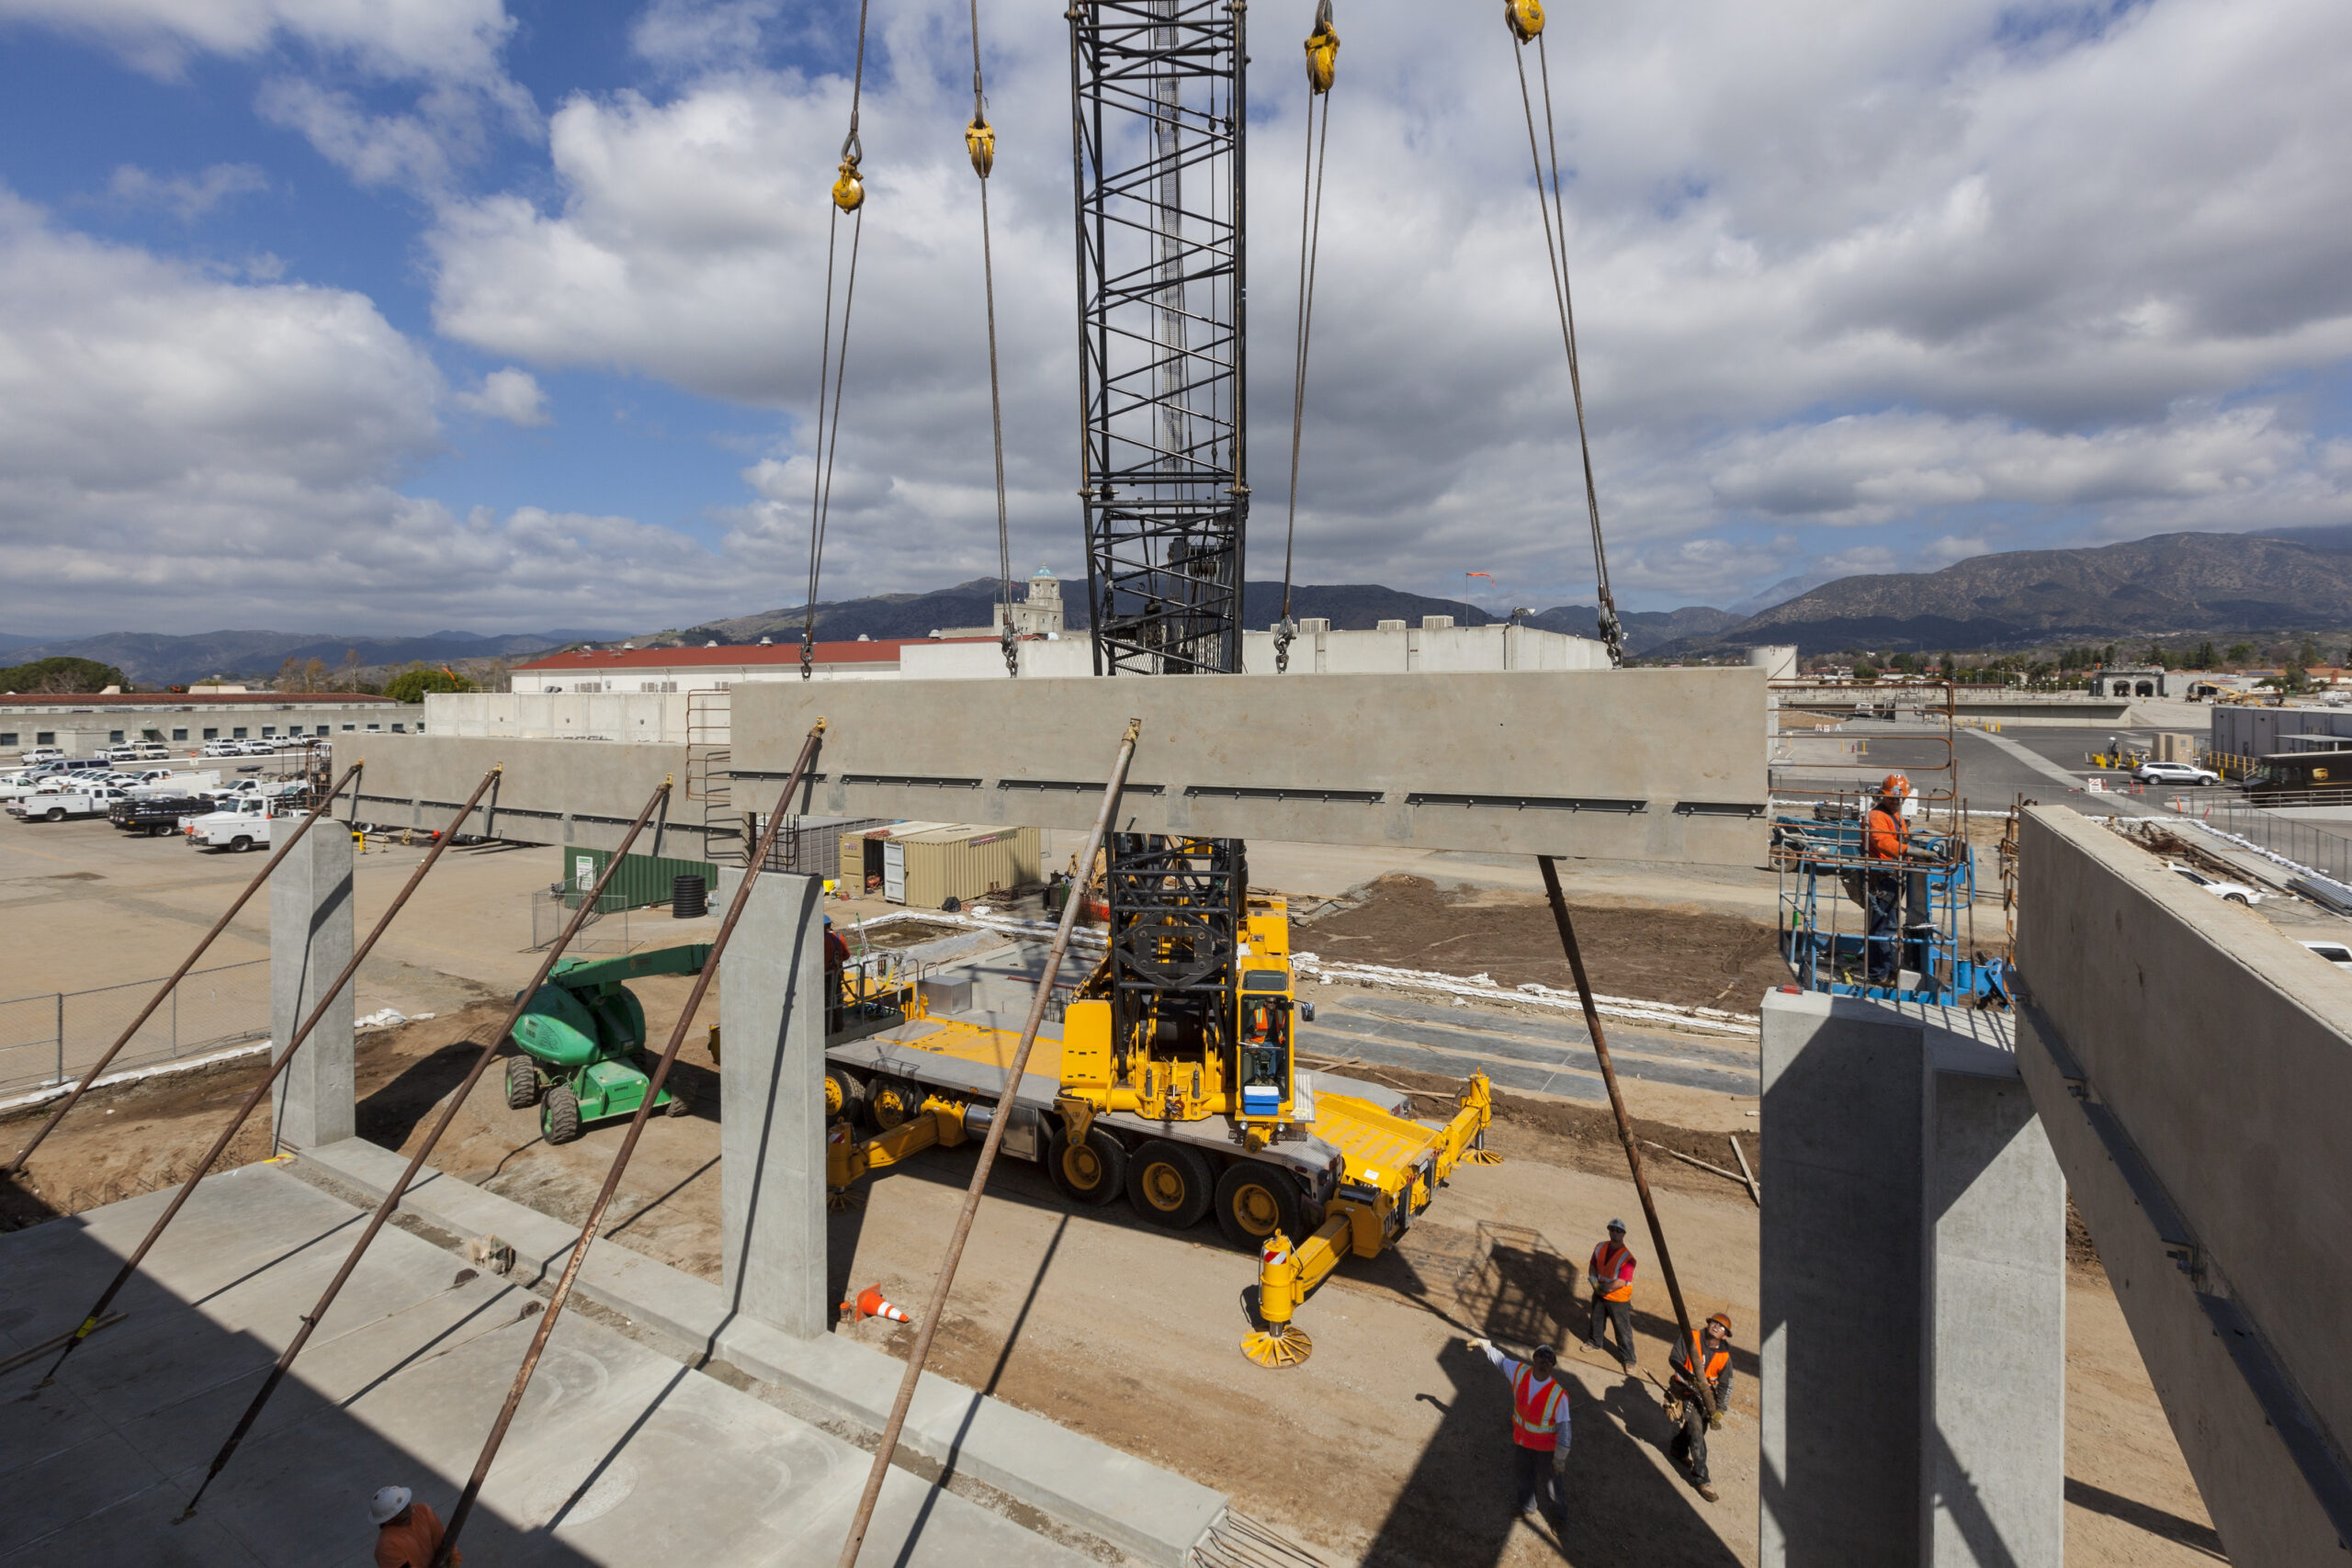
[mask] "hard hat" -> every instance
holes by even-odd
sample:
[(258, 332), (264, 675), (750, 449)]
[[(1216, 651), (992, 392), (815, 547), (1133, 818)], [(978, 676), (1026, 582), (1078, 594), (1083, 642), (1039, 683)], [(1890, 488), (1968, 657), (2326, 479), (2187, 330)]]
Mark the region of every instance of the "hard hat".
[(1550, 1345), (1542, 1345), (1535, 1348), (1531, 1358), (1532, 1364), (1540, 1368), (1551, 1366), (1556, 1362), (1556, 1351)]
[(824, 926), (831, 927), (834, 923), (831, 917), (828, 916), (824, 918)]
[(1611, 1219), (1608, 1224), (1607, 1230), (1615, 1233), (1624, 1233), (1627, 1227), (1622, 1219)]
[(379, 1526), (388, 1522), (410, 1506), (413, 1495), (409, 1488), (395, 1485), (381, 1488), (371, 1498), (369, 1508), (371, 1521)]
[(1906, 776), (1900, 773), (1891, 773), (1883, 781), (1880, 793), (1883, 796), (1903, 796), (1911, 793), (1911, 785)]
[(1726, 1313), (1719, 1312), (1707, 1318), (1708, 1326), (1720, 1326), (1727, 1338), (1732, 1336), (1733, 1328), (1732, 1322)]

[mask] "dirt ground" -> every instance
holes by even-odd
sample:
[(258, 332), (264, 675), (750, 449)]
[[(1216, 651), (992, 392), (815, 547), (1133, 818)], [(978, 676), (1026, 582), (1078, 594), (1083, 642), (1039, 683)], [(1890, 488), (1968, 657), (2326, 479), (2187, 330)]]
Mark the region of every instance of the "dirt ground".
[[(1442, 888), (1425, 877), (1394, 874), (1380, 878), (1332, 908), (1297, 923), (1294, 944), (1330, 961), (1385, 964), (1464, 976), (1483, 972), (1505, 987), (1532, 982), (1564, 987), (1574, 984), (1554, 919), (1543, 897), (1492, 888)], [(1569, 909), (1591, 984), (1600, 993), (1698, 1006), (1751, 1009), (1762, 993), (1788, 980), (1770, 924), (1688, 907), (1571, 900)]]
[[(1400, 1568), (1521, 1568), (1542, 1562), (1748, 1564), (1757, 1562), (1757, 1212), (1743, 1188), (1648, 1152), (1651, 1179), (1693, 1312), (1729, 1311), (1740, 1329), (1733, 1409), (1711, 1445), (1720, 1504), (1704, 1504), (1669, 1465), (1657, 1386), (1671, 1317), (1609, 1122), (1593, 1107), (1502, 1095), (1490, 1143), (1508, 1163), (1464, 1169), (1401, 1247), (1371, 1265), (1351, 1260), (1300, 1314), (1316, 1355), (1287, 1373), (1257, 1370), (1238, 1355), (1253, 1269), (1205, 1226), (1176, 1237), (1143, 1224), (1124, 1206), (1072, 1213), (1032, 1165), (1007, 1160), (992, 1184), (933, 1353), (940, 1372), (1208, 1483), (1339, 1560)], [(2069, 1283), (2069, 1563), (2211, 1563), (2219, 1547), (2093, 1254), (2078, 1244)], [(0, 1225), (14, 1226), (131, 1195), (181, 1176), (260, 1068), (251, 1062), (95, 1094), (37, 1155), (24, 1188), (0, 1183)], [(719, 1268), (717, 1080), (704, 1043), (715, 999), (689, 1034), (675, 1079), (697, 1100), (691, 1116), (651, 1122), (615, 1211), (614, 1241), (709, 1279)], [(864, 1205), (830, 1218), (835, 1295), (872, 1283), (919, 1317), (972, 1159), (961, 1150), (940, 1152), (870, 1182)], [(1505, 1385), (1461, 1340), (1475, 1332), (1518, 1345), (1558, 1343), (1574, 1392), (1570, 1527), (1563, 1542), (1510, 1519)], [(438, 1167), (555, 1215), (580, 1219), (621, 1135), (615, 1122), (560, 1149), (537, 1140), (536, 1113), (506, 1108), (492, 1071), (434, 1158)], [(362, 1135), (411, 1150), (502, 1010), (487, 1006), (363, 1037), (359, 1055)], [(1642, 1377), (1629, 1382), (1610, 1359), (1582, 1351), (1581, 1261), (1609, 1217), (1630, 1218), (1643, 1265), (1634, 1304)], [(1642, 1121), (1641, 1135), (1722, 1162), (1722, 1134)], [(673, 1022), (687, 980), (639, 982), (654, 1029)], [(912, 1332), (870, 1322), (843, 1331), (903, 1356)], [(266, 1131), (256, 1127), (234, 1145), (235, 1161), (266, 1156)], [(1393, 1072), (1402, 1087), (1450, 1095), (1450, 1086)], [(0, 1125), (9, 1146), (38, 1122), (21, 1115)]]

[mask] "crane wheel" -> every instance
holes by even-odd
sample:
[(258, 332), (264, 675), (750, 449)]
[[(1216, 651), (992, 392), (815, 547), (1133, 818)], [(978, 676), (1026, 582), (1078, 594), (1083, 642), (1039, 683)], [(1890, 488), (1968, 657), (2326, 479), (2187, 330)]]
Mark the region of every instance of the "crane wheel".
[(825, 1075), (825, 1105), (827, 1121), (857, 1121), (864, 1113), (866, 1102), (865, 1087), (854, 1075), (841, 1067), (828, 1066)]
[(1304, 1237), (1301, 1188), (1289, 1172), (1258, 1161), (1238, 1161), (1228, 1168), (1216, 1185), (1214, 1207), (1219, 1229), (1234, 1247), (1255, 1254), (1264, 1239), (1278, 1230), (1293, 1237)]
[(1115, 1198), (1126, 1184), (1128, 1156), (1123, 1145), (1099, 1127), (1090, 1128), (1082, 1144), (1071, 1141), (1065, 1128), (1057, 1125), (1050, 1137), (1046, 1158), (1047, 1172), (1055, 1186), (1071, 1201), (1086, 1206), (1102, 1206)]
[(527, 1109), (538, 1102), (541, 1092), (541, 1087), (535, 1068), (526, 1057), (517, 1057), (510, 1060), (506, 1071), (507, 1098), (510, 1108), (517, 1110)]
[(1129, 1160), (1125, 1187), (1131, 1205), (1147, 1220), (1173, 1230), (1186, 1229), (1198, 1223), (1207, 1212), (1214, 1196), (1214, 1179), (1207, 1160), (1196, 1148), (1158, 1138), (1143, 1145)]
[(910, 1121), (920, 1112), (924, 1097), (922, 1089), (910, 1080), (893, 1077), (877, 1077), (873, 1080), (864, 1098), (864, 1106), (867, 1120), (876, 1132), (890, 1132)]
[(557, 1086), (546, 1091), (543, 1107), (543, 1131), (549, 1145), (561, 1145), (579, 1139), (582, 1130), (579, 1100), (568, 1087)]
[(1241, 1341), (1241, 1352), (1255, 1364), (1273, 1370), (1281, 1370), (1303, 1364), (1312, 1354), (1311, 1337), (1305, 1332), (1294, 1326), (1286, 1325), (1246, 1335)]

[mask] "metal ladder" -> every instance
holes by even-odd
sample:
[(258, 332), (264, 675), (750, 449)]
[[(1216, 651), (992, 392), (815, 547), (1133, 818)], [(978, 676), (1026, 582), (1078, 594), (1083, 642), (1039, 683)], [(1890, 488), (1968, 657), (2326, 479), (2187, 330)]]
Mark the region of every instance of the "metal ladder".
[(720, 687), (689, 691), (686, 724), (686, 796), (690, 812), (698, 808), (703, 830), (704, 857), (715, 863), (742, 867), (749, 858), (742, 825), (731, 804), (731, 691)]

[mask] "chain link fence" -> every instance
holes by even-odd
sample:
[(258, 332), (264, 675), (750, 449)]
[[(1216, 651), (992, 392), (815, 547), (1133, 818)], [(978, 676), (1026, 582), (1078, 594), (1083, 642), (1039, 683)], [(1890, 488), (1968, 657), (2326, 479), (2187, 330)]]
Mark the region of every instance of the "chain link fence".
[[(42, 993), (0, 1001), (0, 1094), (22, 1092), (77, 1078), (119, 1036), (162, 984), (161, 977), (82, 991)], [(266, 959), (190, 972), (127, 1044), (109, 1070), (121, 1071), (268, 1038), (270, 1031), (269, 962)]]
[[(596, 900), (579, 933), (566, 950), (568, 954), (596, 953), (615, 954), (630, 953), (660, 934), (650, 927), (653, 920), (668, 921), (669, 909), (659, 905), (633, 910), (626, 906), (623, 895), (609, 892)], [(554, 942), (582, 901), (581, 894), (571, 889), (541, 888), (530, 894), (532, 950), (542, 950)]]

